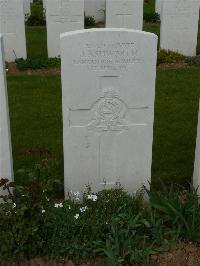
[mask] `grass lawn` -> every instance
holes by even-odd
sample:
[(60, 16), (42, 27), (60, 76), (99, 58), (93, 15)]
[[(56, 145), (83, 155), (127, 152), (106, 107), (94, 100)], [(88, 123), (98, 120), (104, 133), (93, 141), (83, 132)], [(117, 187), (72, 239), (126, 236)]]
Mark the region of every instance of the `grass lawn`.
[(47, 58), (47, 36), (46, 27), (26, 27), (26, 32), (27, 50), (27, 57), (30, 58)]
[[(26, 31), (27, 47), (28, 58), (47, 58), (47, 39), (46, 27), (26, 27)], [(160, 37), (160, 25), (158, 24), (144, 24), (144, 26), (143, 30), (145, 31), (154, 33)], [(200, 54), (200, 31), (199, 29), (198, 39), (197, 50), (197, 54)], [(200, 30), (200, 25), (199, 28)], [(159, 49), (159, 44), (158, 47)]]
[(21, 180), (16, 170), (32, 167), (35, 163), (37, 158), (25, 155), (25, 151), (26, 151), (32, 148), (44, 147), (48, 148), (59, 161), (59, 171), (63, 174), (62, 165), (62, 138), (61, 103), (61, 98), (60, 77), (56, 75), (43, 77), (41, 76), (34, 77), (30, 76), (9, 76), (8, 79), (9, 101), (10, 108), (11, 124), (12, 138), (14, 162), (14, 167), (17, 180)]
[(144, 1), (144, 12), (148, 13), (152, 13), (155, 12), (155, 0), (148, 0), (148, 3)]
[[(200, 68), (189, 68), (191, 69), (168, 70), (163, 70), (159, 69), (157, 73), (156, 99), (155, 108), (155, 119), (152, 174), (155, 181), (158, 178), (163, 178), (179, 182), (189, 181), (192, 174), (193, 168), (194, 153), (196, 130), (198, 106), (198, 101), (200, 93)], [(24, 155), (24, 152), (30, 148), (43, 147), (50, 149), (58, 161), (58, 166), (57, 173), (63, 178), (63, 159), (62, 136), (61, 94), (60, 75), (55, 75), (51, 76), (8, 76), (8, 85), (11, 122), (12, 137), (14, 161), (14, 166), (17, 180), (21, 182), (22, 180), (16, 171), (25, 167), (33, 167), (35, 158), (30, 158)]]

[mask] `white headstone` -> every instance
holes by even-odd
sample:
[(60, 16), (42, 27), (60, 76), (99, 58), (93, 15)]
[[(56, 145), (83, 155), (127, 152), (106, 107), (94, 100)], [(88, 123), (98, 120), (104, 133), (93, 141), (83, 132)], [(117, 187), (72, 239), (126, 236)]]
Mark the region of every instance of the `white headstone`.
[(198, 31), (199, 9), (199, 0), (162, 0), (163, 2), (162, 6), (161, 19), (161, 39), (160, 43), (161, 49), (169, 50), (180, 53), (186, 56), (196, 56), (197, 36)]
[(46, 0), (43, 0), (43, 9), (47, 10), (46, 9)]
[(85, 15), (89, 17), (94, 17), (96, 23), (97, 22), (103, 22), (105, 19), (105, 1), (107, 0), (85, 0)]
[(24, 8), (24, 14), (26, 15), (30, 15), (31, 11), (31, 0), (23, 0)]
[(85, 185), (91, 184), (94, 192), (105, 187), (110, 189), (118, 180), (127, 191), (132, 192), (140, 188), (143, 184), (148, 186), (148, 181), (151, 177), (152, 146), (153, 134), (154, 104), (157, 45), (157, 38), (154, 34), (126, 29), (94, 29), (68, 33), (61, 35), (62, 86), (64, 138), (65, 192), (67, 196), (67, 189), (75, 191), (82, 191)]
[(143, 0), (106, 0), (106, 27), (109, 28), (128, 28), (133, 29), (142, 30), (143, 26)]
[(13, 61), (17, 58), (26, 58), (26, 45), (25, 32), (24, 15), (23, 0), (0, 0), (0, 33), (2, 33), (5, 37), (4, 36), (4, 41), (5, 57), (6, 61)]
[[(200, 110), (199, 108), (198, 123), (197, 131), (196, 146), (195, 158), (194, 169), (193, 180), (193, 184), (195, 188), (198, 188), (199, 195), (200, 193)], [(199, 106), (200, 108), (200, 105)]]
[(48, 55), (48, 57), (60, 57), (60, 34), (65, 32), (77, 30), (84, 29), (84, 0), (46, 0), (46, 10), (47, 32)]
[[(3, 45), (3, 38), (1, 34), (0, 36), (0, 179), (2, 178), (6, 178), (10, 180), (12, 180), (13, 176), (12, 159), (11, 149), (10, 134), (9, 116), (8, 107), (7, 90), (5, 72), (4, 56)], [(3, 192), (0, 187), (0, 195), (4, 194), (3, 193)]]
[(162, 4), (162, 0), (156, 0), (155, 5), (156, 12), (159, 14), (161, 14)]

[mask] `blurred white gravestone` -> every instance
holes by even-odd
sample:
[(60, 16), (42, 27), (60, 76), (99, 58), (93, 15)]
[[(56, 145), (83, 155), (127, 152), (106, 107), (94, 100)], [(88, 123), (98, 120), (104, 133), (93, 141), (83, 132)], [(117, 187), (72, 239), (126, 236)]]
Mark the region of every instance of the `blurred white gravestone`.
[(160, 45), (161, 49), (169, 50), (180, 53), (186, 56), (196, 56), (197, 36), (198, 31), (199, 9), (199, 0), (162, 0), (163, 2), (162, 6), (161, 19), (161, 38)]
[[(200, 109), (199, 110), (198, 121), (197, 134), (196, 143), (195, 160), (194, 167), (193, 180), (193, 184), (195, 188), (198, 188), (199, 195), (200, 193)], [(198, 106), (200, 107), (200, 105)]]
[(159, 14), (161, 14), (162, 4), (162, 0), (156, 0), (155, 7), (155, 11)]
[(142, 30), (143, 26), (143, 0), (106, 0), (106, 27), (109, 28), (128, 28), (133, 29)]
[(67, 197), (67, 190), (83, 191), (85, 185), (92, 185), (93, 192), (105, 188), (112, 188), (116, 182), (120, 182), (127, 191), (132, 192), (144, 185), (148, 186), (151, 176), (152, 149), (154, 110), (155, 78), (156, 76), (157, 38), (154, 34), (126, 29), (93, 29), (61, 34), (62, 85), (62, 100), (63, 104), (64, 148), (65, 192)]
[(26, 15), (30, 15), (31, 11), (31, 0), (23, 0), (24, 10), (24, 14)]
[(11, 62), (15, 60), (17, 58), (26, 58), (26, 43), (25, 32), (24, 15), (24, 11), (23, 0), (0, 0), (0, 31), (4, 36), (5, 61)]
[(89, 17), (94, 17), (95, 21), (96, 22), (100, 22), (105, 20), (105, 1), (107, 0), (85, 0), (85, 15)]
[(60, 57), (60, 34), (65, 32), (77, 30), (84, 29), (84, 0), (46, 0), (46, 10), (47, 32), (48, 55), (48, 57)]
[(46, 0), (43, 0), (43, 8), (46, 9)]
[[(2, 178), (6, 178), (10, 180), (12, 180), (13, 176), (12, 157), (11, 146), (10, 134), (9, 113), (8, 108), (7, 89), (5, 73), (4, 55), (3, 44), (3, 38), (1, 34), (0, 36), (0, 179)], [(0, 187), (0, 196), (4, 193)]]

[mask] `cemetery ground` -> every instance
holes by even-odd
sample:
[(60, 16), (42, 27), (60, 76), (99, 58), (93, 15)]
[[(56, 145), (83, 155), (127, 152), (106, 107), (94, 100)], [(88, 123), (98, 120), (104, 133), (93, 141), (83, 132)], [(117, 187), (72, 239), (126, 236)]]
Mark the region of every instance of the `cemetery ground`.
[[(160, 177), (169, 180), (175, 180), (184, 184), (192, 177), (195, 144), (198, 104), (200, 92), (200, 68), (193, 66), (187, 67), (182, 59), (174, 64), (161, 64), (157, 70), (154, 137), (153, 156), (153, 181)], [(60, 71), (59, 67), (55, 67), (47, 69), (41, 69), (21, 71), (17, 70), (16, 66), (13, 63), (8, 74), (8, 84), (10, 105), (12, 134), (13, 142), (14, 162), (15, 172), (23, 167), (25, 158), (24, 151), (29, 147), (33, 148), (38, 147), (48, 147), (55, 156), (59, 158), (63, 158), (62, 149), (62, 126), (61, 103), (61, 90)], [(46, 27), (27, 27), (26, 29), (28, 58), (35, 60), (36, 68), (40, 68), (40, 63), (47, 60)], [(144, 24), (144, 30), (155, 33), (159, 36), (159, 23)], [(59, 163), (59, 173), (63, 173), (63, 163), (61, 159)], [(200, 54), (200, 41), (198, 41), (197, 54)], [(26, 129), (22, 135), (24, 125)], [(17, 176), (17, 180), (24, 179)], [(20, 102), (15, 99), (21, 98)], [(57, 64), (60, 62), (52, 62)]]
[[(69, 200), (63, 201), (63, 152), (62, 129), (61, 84), (59, 67), (33, 71), (29, 69), (20, 73), (12, 64), (13, 70), (9, 68), (7, 77), (15, 177), (15, 194), (9, 196), (12, 203), (8, 203), (0, 211), (0, 265), (63, 265), (65, 260), (70, 260), (66, 265), (83, 264), (91, 260), (92, 265), (107, 265), (111, 266), (126, 265), (183, 265), (196, 266), (200, 265), (200, 213), (199, 198), (190, 185), (193, 169), (198, 108), (200, 92), (200, 66), (189, 66), (178, 61), (178, 64), (166, 65), (157, 68), (154, 134), (153, 152), (152, 183), (153, 191), (147, 191), (149, 198), (149, 204), (144, 200), (142, 191), (129, 196), (118, 184), (115, 189), (93, 194), (88, 186), (85, 192), (83, 201), (79, 202), (79, 193), (70, 193)], [(42, 27), (27, 27), (26, 32), (27, 38), (28, 58), (46, 60), (47, 56), (46, 43), (46, 29)], [(146, 24), (144, 29), (159, 34), (159, 24)], [(200, 42), (198, 42), (198, 53), (200, 53)]]
[[(194, 67), (189, 68), (175, 69), (158, 69), (157, 76), (154, 135), (153, 158), (153, 180), (156, 184), (156, 178), (168, 179), (170, 181), (174, 180), (178, 183), (185, 184), (192, 176), (195, 146), (196, 130), (198, 107), (198, 101), (200, 93), (200, 68)], [(61, 83), (59, 74), (34, 76), (30, 75), (21, 75), (16, 76), (8, 74), (8, 82), (11, 122), (12, 138), (14, 158), (14, 165), (17, 181), (21, 182), (25, 179), (18, 174), (18, 170), (23, 168), (32, 157), (27, 155), (26, 151), (32, 148), (43, 147), (48, 148), (57, 159), (59, 164), (58, 171), (60, 175), (63, 171), (62, 150), (62, 125), (61, 102)], [(33, 158), (32, 164), (35, 162)]]
[[(126, 263), (133, 265), (158, 265), (199, 265), (199, 248), (198, 243), (200, 230), (199, 226), (200, 212), (197, 198), (194, 192), (185, 192), (191, 179), (193, 168), (199, 95), (200, 95), (200, 67), (186, 67), (177, 69), (158, 68), (157, 73), (153, 157), (152, 179), (154, 187), (161, 190), (160, 178), (167, 183), (173, 182), (177, 192), (152, 195), (150, 197), (152, 206), (149, 210), (139, 195), (130, 197), (119, 189), (97, 194), (97, 202), (87, 198), (82, 204), (72, 200), (63, 203), (63, 193), (54, 181), (63, 182), (62, 122), (61, 105), (61, 82), (59, 73), (42, 73), (35, 75), (22, 73), (18, 75), (7, 73), (9, 100), (15, 176), (18, 185), (27, 184), (23, 189), (20, 185), (17, 191), (18, 196), (17, 207), (9, 204), (1, 215), (11, 212), (9, 216), (1, 220), (1, 225), (7, 229), (1, 239), (1, 243), (8, 243), (4, 247), (2, 260), (28, 258), (41, 256), (60, 261), (67, 258), (75, 263), (82, 261), (93, 260), (97, 256), (97, 265), (127, 265)], [(34, 265), (45, 265), (46, 260), (34, 259), (30, 262)], [(40, 181), (40, 187), (37, 182), (38, 177)], [(33, 183), (27, 182), (34, 179)], [(46, 198), (51, 199), (48, 203)], [(170, 185), (166, 185), (169, 190)], [(66, 211), (68, 217), (66, 221)]]

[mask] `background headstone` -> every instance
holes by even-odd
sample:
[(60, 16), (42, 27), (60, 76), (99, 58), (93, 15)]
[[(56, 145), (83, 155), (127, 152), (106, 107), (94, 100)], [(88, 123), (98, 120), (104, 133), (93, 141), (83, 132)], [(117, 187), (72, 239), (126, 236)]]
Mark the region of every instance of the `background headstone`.
[(85, 15), (89, 17), (94, 17), (95, 21), (98, 22), (103, 22), (105, 19), (105, 1), (107, 0), (85, 0)]
[(84, 0), (46, 0), (46, 10), (47, 32), (48, 55), (50, 57), (56, 57), (60, 56), (60, 34), (65, 32), (77, 30), (85, 28), (84, 27)]
[(24, 11), (23, 0), (0, 0), (0, 31), (4, 36), (4, 41), (5, 57), (6, 61), (13, 61), (17, 58), (26, 58), (26, 43), (25, 32), (24, 15)]
[(106, 27), (109, 28), (128, 28), (133, 29), (142, 30), (143, 26), (143, 0), (135, 0), (137, 1), (129, 0), (106, 0)]
[(120, 182), (127, 191), (132, 192), (140, 188), (143, 184), (148, 186), (151, 174), (154, 109), (155, 79), (156, 74), (157, 36), (149, 33), (125, 29), (93, 29), (62, 34), (61, 39), (62, 83), (64, 140), (65, 192), (67, 196), (67, 189), (75, 191), (82, 191), (85, 185), (91, 184), (94, 191), (112, 187), (116, 182)]
[(194, 166), (193, 183), (194, 187), (197, 188), (198, 186), (198, 191), (200, 195), (200, 110), (199, 108), (198, 122), (197, 133), (196, 144), (195, 161)]
[(161, 14), (162, 4), (162, 0), (156, 0), (155, 5), (155, 11), (159, 14)]
[[(12, 180), (13, 176), (12, 157), (11, 147), (10, 134), (9, 114), (8, 107), (7, 90), (5, 72), (4, 58), (3, 43), (3, 38), (1, 34), (0, 36), (0, 179), (2, 178), (6, 178), (10, 180)], [(0, 187), (0, 193), (2, 196), (3, 192)]]
[(46, 9), (46, 1), (48, 0), (43, 0), (43, 9), (47, 10)]
[(161, 15), (161, 30), (160, 45), (161, 49), (169, 50), (180, 53), (186, 56), (196, 56), (197, 36), (198, 31), (199, 9), (199, 0), (163, 0)]
[(23, 0), (24, 8), (24, 14), (26, 15), (30, 15), (31, 11), (31, 0)]

